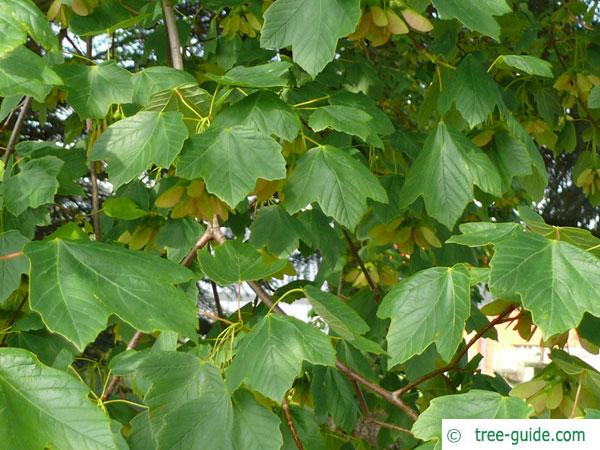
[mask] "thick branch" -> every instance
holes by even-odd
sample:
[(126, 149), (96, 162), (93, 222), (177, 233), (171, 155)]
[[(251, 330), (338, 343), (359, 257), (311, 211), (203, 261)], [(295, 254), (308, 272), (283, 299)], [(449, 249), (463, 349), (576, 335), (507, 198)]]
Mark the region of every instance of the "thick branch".
[(2, 160), (5, 166), (8, 162), (10, 156), (15, 146), (18, 141), (21, 129), (24, 122), (32, 101), (32, 97), (26, 96), (24, 101), (22, 105), (21, 110), (18, 116), (12, 131)]
[(175, 69), (182, 70), (184, 69), (178, 31), (176, 23), (176, 18), (170, 0), (162, 0), (162, 7), (164, 20), (168, 38), (172, 65)]
[(505, 321), (505, 319), (516, 307), (515, 305), (511, 305), (493, 320), (488, 323), (484, 328), (474, 335), (466, 345), (464, 349), (453, 358), (450, 363), (431, 372), (404, 386), (393, 393), (394, 397), (398, 398), (424, 382), (436, 376), (453, 369), (460, 362), (463, 357), (473, 345), (491, 329), (497, 325)]
[(210, 242), (214, 238), (212, 228), (210, 225), (206, 230), (201, 236), (190, 251), (183, 260), (181, 264), (186, 267), (190, 266), (194, 260), (196, 256), (197, 252)]

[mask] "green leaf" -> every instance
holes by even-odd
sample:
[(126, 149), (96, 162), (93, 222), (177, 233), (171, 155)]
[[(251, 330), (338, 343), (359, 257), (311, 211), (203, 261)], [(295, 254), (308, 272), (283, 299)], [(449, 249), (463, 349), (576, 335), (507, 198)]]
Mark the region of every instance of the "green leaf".
[(502, 107), (503, 101), (496, 83), (483, 68), (481, 59), (469, 54), (461, 63), (453, 74), (439, 98), (438, 105), (440, 113), (445, 114), (453, 103), (472, 129), (481, 123), (493, 112), (495, 107)]
[(278, 61), (251, 67), (237, 66), (231, 69), (221, 76), (206, 73), (206, 77), (219, 83), (225, 85), (230, 85), (243, 87), (260, 88), (279, 87), (288, 85), (288, 81), (286, 77), (291, 64), (284, 61)]
[[(5, 97), (2, 100), (0, 108), (0, 121), (4, 121), (15, 108), (22, 102), (23, 96), (19, 94), (11, 96)], [(0, 178), (2, 178), (2, 173), (0, 170)]]
[(147, 409), (134, 417), (130, 422), (131, 430), (127, 438), (127, 442), (129, 445), (131, 450), (144, 450), (155, 449), (157, 448), (155, 440), (151, 430), (148, 410)]
[(525, 143), (504, 131), (501, 131), (496, 134), (494, 139), (495, 147), (493, 153), (490, 154), (490, 158), (495, 162), (503, 181), (502, 191), (507, 191), (510, 187), (514, 177), (531, 175), (533, 171), (533, 162), (529, 151)]
[(0, 57), (12, 51), (22, 44), (26, 43), (28, 35), (39, 44), (49, 50), (53, 50), (58, 49), (58, 42), (55, 34), (43, 14), (33, 1), (29, 0), (3, 0), (0, 12)]
[(379, 318), (391, 318), (391, 323), (387, 336), (388, 352), (391, 356), (390, 367), (401, 363), (422, 352), (434, 342), (438, 352), (446, 362), (451, 359), (461, 341), (466, 321), (470, 314), (470, 274), (464, 265), (460, 264), (451, 268), (435, 267), (420, 271), (399, 283), (385, 296), (377, 312)]
[[(0, 259), (0, 306), (11, 293), (19, 287), (21, 280), (21, 274), (28, 274), (29, 266), (26, 258), (22, 255), (8, 259)], [(30, 241), (15, 230), (11, 230), (0, 234), (0, 256), (5, 256), (22, 251), (23, 246)]]
[(213, 96), (204, 89), (200, 88), (198, 84), (194, 82), (180, 85), (167, 89), (159, 91), (151, 96), (144, 110), (161, 112), (168, 111), (182, 112), (185, 121), (192, 121), (196, 129), (200, 117), (204, 118), (209, 116)]
[(600, 86), (595, 86), (590, 92), (588, 99), (588, 106), (593, 109), (597, 109), (600, 108)]
[(312, 326), (291, 317), (270, 315), (263, 318), (251, 331), (239, 341), (239, 346), (235, 357), (227, 373), (227, 383), (233, 389), (242, 383), (277, 402), (281, 402), (285, 393), (291, 388), (294, 380), (300, 374), (303, 360), (314, 364), (331, 366), (335, 365), (335, 352), (326, 335)]
[(203, 272), (211, 279), (223, 285), (228, 285), (245, 281), (262, 279), (280, 271), (287, 265), (287, 261), (266, 256), (257, 251), (251, 244), (242, 242), (238, 240), (229, 240), (215, 249), (214, 256), (206, 249), (198, 253), (198, 259)]
[(310, 285), (306, 285), (304, 288), (306, 295), (316, 313), (327, 322), (330, 328), (343, 338), (349, 341), (353, 341), (356, 336), (364, 334), (370, 330), (368, 325), (357, 312), (334, 295), (330, 294)]
[(345, 248), (345, 243), (331, 225), (330, 220), (317, 208), (313, 208), (302, 212), (296, 216), (303, 226), (300, 231), (301, 240), (314, 249), (319, 251), (323, 259), (323, 264), (327, 267), (333, 267)]
[(457, 19), (470, 29), (481, 33), (491, 37), (499, 42), (500, 40), (500, 27), (493, 16), (500, 16), (511, 12), (512, 10), (504, 0), (431, 0), (442, 19)]
[(102, 0), (92, 13), (86, 16), (80, 16), (75, 14), (70, 17), (69, 27), (71, 31), (79, 36), (88, 36), (98, 34), (111, 34), (118, 29), (131, 27), (136, 24), (152, 16), (153, 8), (142, 8), (145, 2), (140, 1), (130, 0), (128, 4), (124, 4), (119, 0)]
[(498, 62), (531, 75), (535, 75), (549, 78), (553, 78), (552, 67), (551, 63), (540, 58), (528, 55), (502, 55), (498, 57)]
[(189, 337), (195, 336), (196, 317), (195, 306), (182, 291), (172, 285), (190, 280), (193, 276), (192, 272), (163, 259), (127, 250), (117, 246), (95, 242), (53, 240), (49, 241), (36, 241), (27, 245), (23, 251), (31, 261), (30, 286), (30, 307), (40, 313), (49, 329), (62, 335), (74, 343), (80, 351), (105, 328), (109, 315), (115, 314), (135, 328), (148, 332), (159, 330), (171, 330)]
[(250, 227), (250, 241), (256, 248), (266, 247), (268, 251), (276, 255), (290, 255), (299, 245), (299, 231), (301, 224), (294, 218), (289, 215), (282, 207), (275, 205), (261, 208), (256, 215)]
[(523, 228), (518, 223), (499, 223), (479, 222), (461, 224), (459, 228), (462, 234), (460, 235), (452, 235), (445, 243), (453, 243), (472, 247), (476, 247), (494, 244), (502, 240), (515, 234)]
[(142, 105), (147, 105), (153, 95), (159, 92), (175, 88), (187, 84), (195, 84), (196, 80), (192, 75), (184, 71), (174, 69), (170, 67), (162, 66), (156, 66), (147, 68), (134, 74), (132, 80), (133, 91), (132, 102)]
[(506, 121), (509, 133), (516, 139), (520, 141), (526, 146), (532, 161), (532, 175), (520, 176), (519, 181), (523, 188), (528, 191), (533, 200), (540, 201), (544, 195), (544, 191), (548, 182), (548, 176), (543, 158), (532, 138), (519, 122), (516, 120), (512, 114), (508, 114)]
[(53, 85), (58, 85), (62, 84), (61, 78), (47, 65), (45, 60), (28, 49), (24, 47), (18, 47), (13, 51), (0, 58), (0, 96), (4, 97), (18, 95), (24, 95), (31, 96), (36, 100), (40, 102), (44, 102), (45, 98), (52, 88)]
[(127, 197), (114, 197), (106, 199), (103, 203), (103, 210), (106, 215), (110, 217), (126, 220), (134, 220), (148, 215), (148, 212), (142, 209), (131, 199)]
[(300, 131), (301, 125), (299, 117), (288, 104), (284, 103), (277, 95), (267, 91), (258, 91), (246, 97), (220, 113), (215, 120), (214, 125), (223, 128), (240, 125), (256, 129), (267, 135), (275, 135), (289, 141), (293, 141)]
[(358, 414), (358, 406), (353, 389), (349, 381), (337, 370), (333, 368), (320, 366), (313, 366), (311, 372), (311, 378), (310, 391), (315, 404), (315, 413), (319, 415), (329, 414), (333, 419), (335, 423), (348, 433), (353, 432)]
[(137, 177), (153, 163), (161, 167), (169, 167), (180, 151), (188, 135), (186, 128), (182, 121), (182, 113), (174, 112), (167, 112), (141, 111), (135, 115), (119, 121), (108, 128), (95, 143), (88, 159), (93, 160), (108, 160), (107, 170), (111, 181), (115, 189)]
[(240, 126), (236, 126), (229, 128), (211, 127), (200, 135), (192, 136), (185, 146), (177, 166), (177, 175), (190, 179), (202, 178), (205, 182), (207, 191), (215, 195), (233, 208), (240, 202), (255, 188), (256, 182), (259, 178), (270, 180), (282, 179), (286, 177), (285, 160), (281, 154), (281, 146), (269, 136), (253, 129)]
[(419, 196), (423, 197), (428, 214), (450, 229), (460, 217), (465, 207), (473, 198), (474, 194), (473, 185), (477, 185), (484, 191), (494, 195), (501, 195), (501, 179), (494, 165), (485, 153), (474, 145), (461, 133), (440, 122), (435, 130), (428, 137), (422, 149), (413, 163), (404, 185), (400, 194), (400, 207), (406, 207)]
[(26, 316), (14, 323), (10, 333), (6, 339), (7, 346), (21, 348), (29, 351), (35, 354), (38, 359), (44, 364), (57, 369), (66, 370), (73, 361), (78, 351), (70, 342), (60, 335), (51, 333), (46, 330), (38, 314), (29, 314), (39, 320), (39, 324), (32, 324), (32, 320)]
[(279, 450), (283, 444), (283, 440), (279, 427), (281, 421), (273, 412), (263, 406), (248, 392), (244, 390), (238, 390), (233, 397), (233, 424), (232, 437), (234, 450)]
[(372, 118), (368, 125), (378, 134), (384, 136), (392, 134), (395, 130), (394, 126), (388, 116), (378, 107), (376, 102), (370, 97), (366, 95), (358, 93), (354, 93), (346, 91), (342, 91), (331, 96), (329, 100), (332, 105), (339, 105), (357, 108), (369, 114)]
[(204, 227), (194, 219), (186, 218), (180, 219), (171, 219), (160, 229), (156, 237), (157, 246), (166, 247), (167, 254), (167, 258), (175, 262), (180, 262), (192, 248), (197, 240), (204, 233)]
[(158, 449), (187, 448), (195, 448), (201, 442), (203, 447), (220, 450), (227, 450), (231, 448), (231, 434), (233, 414), (231, 400), (225, 385), (217, 368), (203, 362), (191, 353), (157, 351), (139, 366), (139, 373), (152, 384), (145, 397), (145, 402), (149, 408), (150, 424), (157, 441)]
[(106, 62), (98, 65), (70, 64), (54, 66), (54, 69), (63, 80), (65, 89), (68, 94), (67, 101), (72, 106), (82, 119), (91, 118), (100, 119), (105, 117), (111, 104), (131, 103), (133, 91), (131, 75), (127, 70), (123, 69), (113, 62)]
[(48, 141), (21, 141), (16, 145), (15, 149), (17, 153), (32, 159), (39, 159), (45, 156), (50, 156), (58, 158), (64, 162), (56, 178), (59, 182), (58, 195), (79, 195), (83, 196), (84, 192), (77, 180), (82, 177), (88, 174), (89, 168), (85, 163), (84, 149), (80, 146), (69, 148), (60, 147), (56, 143)]
[(293, 0), (279, 0), (270, 6), (264, 14), (265, 21), (261, 33), (260, 42), (262, 47), (278, 49), (292, 45), (294, 62), (298, 64), (314, 78), (334, 58), (338, 39), (353, 32), (361, 15), (360, 0), (307, 0), (300, 2)]
[(585, 312), (598, 316), (600, 312), (600, 304), (594, 300), (600, 295), (600, 260), (589, 253), (565, 242), (547, 239), (534, 233), (520, 233), (510, 238), (499, 241), (496, 245), (496, 251), (490, 263), (492, 267), (490, 278), (490, 287), (494, 295), (501, 297), (520, 295), (525, 308), (531, 311), (534, 323), (538, 326), (545, 336), (550, 336), (567, 331), (580, 323)]
[(63, 161), (53, 156), (47, 156), (40, 158), (28, 161), (22, 165), (18, 174), (9, 177), (3, 182), (2, 191), (4, 195), (4, 204), (5, 208), (16, 216), (24, 212), (28, 207), (33, 208), (50, 203), (54, 202), (54, 196), (57, 192), (59, 184), (57, 180), (57, 176), (63, 165)]
[(424, 440), (441, 439), (442, 419), (527, 419), (534, 411), (521, 399), (513, 397), (504, 397), (500, 394), (492, 391), (472, 390), (463, 394), (442, 396), (432, 400), (429, 407), (421, 414), (413, 426), (411, 432), (418, 438)]
[(372, 128), (368, 125), (372, 118), (370, 115), (363, 111), (354, 107), (339, 105), (331, 105), (318, 108), (310, 115), (308, 124), (316, 132), (329, 128), (348, 134), (358, 136), (365, 142), (373, 132)]
[(312, 149), (302, 156), (284, 187), (285, 199), (284, 205), (289, 212), (293, 214), (314, 201), (320, 205), (325, 214), (331, 216), (337, 221), (350, 229), (354, 229), (367, 209), (367, 197), (382, 202), (387, 202), (387, 195), (377, 178), (361, 163), (352, 157), (349, 152), (330, 146), (320, 146)]
[(110, 419), (88, 399), (89, 388), (74, 377), (62, 371), (43, 366), (34, 355), (25, 350), (13, 348), (1, 348), (0, 353), (0, 401), (3, 406), (0, 410), (0, 435), (2, 435), (2, 446), (7, 450), (38, 450), (44, 448), (79, 448), (104, 450), (117, 448), (110, 426)]

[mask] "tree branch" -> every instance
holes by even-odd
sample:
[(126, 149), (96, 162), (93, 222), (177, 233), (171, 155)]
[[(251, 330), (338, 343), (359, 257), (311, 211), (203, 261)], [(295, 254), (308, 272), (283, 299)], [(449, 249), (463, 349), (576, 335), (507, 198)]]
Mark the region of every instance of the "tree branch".
[[(98, 180), (96, 170), (96, 165), (94, 161), (91, 161), (89, 165), (92, 200), (92, 219), (95, 238), (96, 241), (100, 241), (102, 237), (99, 213), (100, 209), (100, 204), (98, 184)], [(88, 139), (88, 152), (90, 151), (93, 144), (92, 138), (93, 132), (93, 122), (91, 118), (87, 118), (85, 122), (86, 124), (86, 131)], [(93, 39), (91, 36), (86, 39), (86, 57), (91, 61), (93, 57)], [(67, 34), (66, 36), (69, 41), (79, 53), (81, 53), (70, 39)]]
[(190, 251), (186, 256), (181, 263), (184, 267), (189, 267), (194, 260), (196, 256), (197, 252), (210, 242), (214, 238), (213, 236), (212, 227), (209, 225), (206, 230), (201, 236)]
[(298, 450), (305, 450), (299, 436), (298, 432), (296, 428), (289, 408), (289, 404), (287, 398), (287, 393), (282, 402), (282, 408), (287, 421), (288, 426), (291, 432), (295, 443)]
[(450, 363), (431, 372), (425, 375), (397, 390), (393, 394), (395, 398), (398, 398), (424, 382), (436, 376), (453, 369), (460, 362), (462, 358), (475, 343), (491, 329), (495, 326), (505, 321), (505, 319), (516, 307), (515, 305), (511, 305), (493, 320), (488, 323), (485, 327), (474, 335), (466, 345), (464, 349), (453, 358)]
[(210, 282), (213, 293), (213, 297), (215, 302), (215, 306), (217, 311), (217, 314), (219, 318), (224, 318), (224, 316), (222, 308), (220, 301), (219, 292), (218, 294), (217, 286), (215, 282), (211, 280)]
[(363, 273), (371, 291), (377, 303), (380, 301), (380, 296), (379, 291), (373, 280), (363, 261), (358, 252), (358, 250), (354, 244), (349, 234), (346, 230), (342, 230), (347, 241), (349, 247), (354, 257), (358, 262), (360, 268)]
[(161, 4), (162, 4), (163, 15), (165, 23), (165, 28), (167, 32), (172, 65), (175, 69), (182, 70), (184, 69), (178, 31), (176, 23), (176, 20), (170, 0), (162, 0)]
[[(96, 241), (101, 241), (102, 236), (99, 212), (100, 210), (100, 200), (96, 167), (95, 161), (91, 161), (89, 165), (90, 175), (92, 214), (92, 218), (94, 233)], [(86, 128), (88, 139), (91, 139), (92, 133), (92, 119), (87, 118), (86, 121)]]
[[(392, 392), (368, 380), (348, 367), (340, 361), (336, 361), (336, 367), (352, 381), (359, 383), (385, 400), (401, 409), (409, 417), (413, 420), (417, 419), (418, 413)], [(193, 256), (188, 258), (193, 251), (193, 255), (210, 241), (213, 240), (220, 244), (224, 243), (226, 239), (220, 228), (217, 216), (214, 216), (212, 222), (192, 250), (184, 260), (183, 265), (190, 264), (193, 260)], [(253, 281), (246, 281), (246, 283), (256, 294), (266, 306), (273, 309), (274, 312), (285, 315), (286, 313), (275, 303), (270, 295), (257, 283)], [(106, 393), (101, 397), (106, 398), (113, 392), (106, 389)], [(129, 343), (127, 349), (134, 348), (137, 343)], [(112, 379), (109, 386), (113, 384)], [(202, 247), (198, 246), (202, 242)]]
[(361, 375), (355, 372), (338, 360), (336, 363), (336, 367), (349, 378), (361, 384), (366, 388), (375, 393), (390, 403), (398, 407), (409, 417), (414, 421), (417, 419), (418, 415), (414, 410), (392, 392), (368, 380)]
[(21, 110), (18, 116), (12, 131), (2, 160), (5, 166), (7, 165), (10, 156), (13, 151), (15, 146), (18, 141), (21, 129), (24, 122), (32, 101), (32, 97), (26, 96), (24, 101), (22, 105)]
[(360, 407), (362, 413), (365, 418), (369, 418), (371, 414), (370, 413), (366, 400), (358, 382), (354, 379), (350, 379), (351, 385), (354, 391)]
[(371, 422), (376, 424), (383, 428), (385, 428), (396, 431), (409, 434), (412, 434), (412, 431), (408, 429), (392, 424), (374, 419), (371, 419)]

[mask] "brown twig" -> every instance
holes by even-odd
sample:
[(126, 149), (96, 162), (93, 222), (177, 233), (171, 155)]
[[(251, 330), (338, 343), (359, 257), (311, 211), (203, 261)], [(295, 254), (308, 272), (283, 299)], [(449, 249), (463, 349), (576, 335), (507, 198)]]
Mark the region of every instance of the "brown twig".
[(399, 398), (394, 395), (394, 393), (368, 380), (361, 375), (352, 370), (340, 361), (336, 361), (336, 367), (350, 379), (356, 381), (365, 387), (378, 395), (390, 403), (398, 407), (409, 417), (413, 420), (417, 419), (418, 415), (412, 408)]
[(189, 267), (194, 260), (198, 251), (208, 244), (214, 238), (213, 235), (212, 226), (209, 225), (205, 231), (197, 241), (192, 248), (188, 253), (181, 263), (184, 267)]
[(5, 166), (7, 165), (10, 156), (15, 146), (18, 141), (21, 128), (24, 122), (32, 101), (32, 97), (26, 96), (12, 131), (2, 160)]
[(582, 372), (579, 378), (578, 386), (576, 392), (575, 398), (574, 399), (573, 406), (571, 411), (570, 418), (574, 418), (576, 414), (579, 402), (580, 402), (581, 394), (582, 389), (584, 372)]
[(18, 106), (17, 107), (11, 110), (4, 122), (0, 128), (0, 133), (2, 133), (7, 127), (11, 120), (14, 113)]
[(64, 36), (66, 39), (70, 44), (78, 55), (83, 56), (84, 56), (84, 54), (79, 48), (76, 44), (70, 37), (67, 32)]
[(295, 443), (298, 450), (304, 450), (304, 448), (295, 425), (289, 408), (289, 404), (287, 398), (287, 393), (282, 402), (282, 408), (287, 421), (288, 426), (292, 434)]
[(362, 413), (365, 418), (370, 418), (370, 411), (366, 402), (366, 400), (358, 382), (354, 379), (350, 379), (351, 385), (354, 391), (360, 407)]
[(217, 312), (219, 318), (224, 318), (223, 310), (220, 301), (219, 292), (218, 294), (217, 286), (215, 282), (211, 280), (210, 282), (213, 293), (213, 297), (215, 302), (215, 305)]
[(392, 424), (374, 419), (369, 420), (383, 428), (385, 428), (404, 433), (411, 434), (412, 434), (412, 431), (408, 429)]
[(276, 312), (280, 314), (286, 314), (278, 305), (277, 306), (270, 295), (257, 283), (253, 281), (247, 281), (246, 283), (255, 293), (258, 297), (267, 307), (272, 308)]
[(358, 250), (354, 244), (349, 234), (346, 230), (342, 230), (347, 241), (349, 247), (354, 257), (358, 262), (360, 268), (363, 273), (371, 291), (375, 299), (379, 304), (380, 299), (380, 295), (378, 290), (371, 276), (358, 252)]
[[(96, 169), (96, 161), (91, 161), (89, 165), (90, 175), (92, 214), (92, 218), (94, 233), (96, 241), (100, 241), (102, 237), (100, 218), (99, 211), (100, 213), (100, 198), (98, 184), (98, 179)], [(86, 128), (88, 139), (92, 139), (93, 124), (92, 119), (88, 118), (86, 121)]]
[(436, 376), (453, 369), (461, 360), (462, 358), (475, 343), (491, 329), (495, 326), (505, 321), (505, 319), (516, 307), (515, 305), (511, 305), (493, 320), (489, 322), (486, 326), (472, 337), (466, 345), (464, 349), (457, 354), (448, 364), (433, 371), (425, 375), (397, 390), (393, 394), (395, 398), (398, 398), (424, 382)]
[[(121, 377), (113, 376), (110, 381), (106, 388), (102, 394), (100, 399), (103, 401), (109, 398), (112, 394), (115, 389), (121, 381)], [(136, 332), (128, 343), (126, 347), (125, 351), (133, 350), (139, 343), (144, 333), (140, 331), (136, 331)]]
[(7, 260), (16, 258), (21, 256), (24, 254), (20, 251), (16, 251), (18, 252), (15, 252), (3, 255), (0, 255), (0, 260)]

